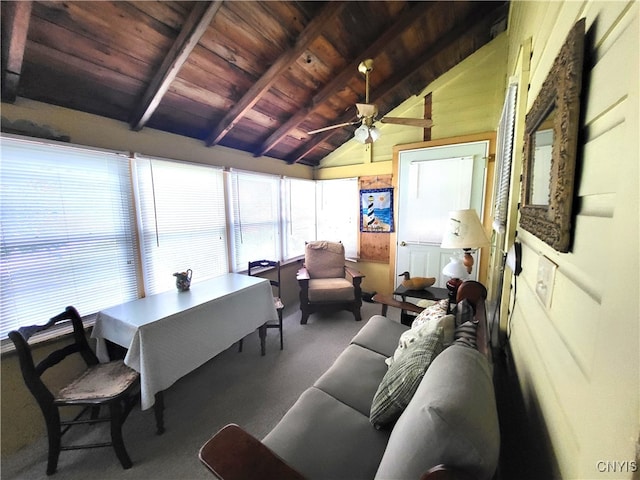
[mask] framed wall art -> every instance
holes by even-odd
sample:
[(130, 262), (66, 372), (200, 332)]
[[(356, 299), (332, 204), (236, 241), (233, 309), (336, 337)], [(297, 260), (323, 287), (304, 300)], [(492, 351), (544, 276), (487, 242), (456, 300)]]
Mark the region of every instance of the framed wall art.
[(375, 189), (366, 189), (360, 190), (361, 232), (380, 233), (390, 233), (394, 231), (393, 204), (393, 188), (377, 188)]
[(523, 180), (520, 216), (520, 226), (536, 236), (559, 252), (568, 252), (571, 248), (572, 214), (577, 153), (584, 52), (585, 20), (581, 19), (571, 30), (525, 119), (525, 131), (523, 159)]

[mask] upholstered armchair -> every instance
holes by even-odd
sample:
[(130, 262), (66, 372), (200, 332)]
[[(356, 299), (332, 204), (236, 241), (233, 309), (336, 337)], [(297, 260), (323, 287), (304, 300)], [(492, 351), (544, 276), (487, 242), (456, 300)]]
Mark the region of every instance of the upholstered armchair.
[(345, 251), (342, 243), (323, 241), (314, 241), (306, 243), (305, 250), (305, 261), (303, 267), (297, 272), (297, 278), (300, 288), (300, 294), (301, 324), (306, 324), (310, 314), (324, 308), (333, 308), (349, 310), (353, 313), (356, 321), (361, 321), (360, 309), (362, 304), (361, 291), (361, 282), (364, 277), (360, 272), (345, 265)]

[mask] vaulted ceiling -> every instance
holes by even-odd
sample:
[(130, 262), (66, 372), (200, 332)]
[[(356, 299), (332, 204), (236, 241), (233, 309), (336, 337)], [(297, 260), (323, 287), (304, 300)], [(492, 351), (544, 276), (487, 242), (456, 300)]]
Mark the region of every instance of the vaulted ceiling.
[(358, 71), (359, 62), (370, 57), (376, 65), (370, 76), (371, 102), (377, 104), (380, 118), (502, 32), (506, 25), (508, 2), (453, 1), (383, 1), (263, 1), (162, 1), (158, 2), (94, 1), (2, 1), (2, 102), (14, 102), (18, 96), (127, 122), (132, 130), (152, 128), (194, 138), (209, 146), (218, 145), (312, 166), (352, 137), (356, 124), (311, 135), (306, 132), (329, 125), (357, 120), (355, 103), (365, 101), (365, 78)]

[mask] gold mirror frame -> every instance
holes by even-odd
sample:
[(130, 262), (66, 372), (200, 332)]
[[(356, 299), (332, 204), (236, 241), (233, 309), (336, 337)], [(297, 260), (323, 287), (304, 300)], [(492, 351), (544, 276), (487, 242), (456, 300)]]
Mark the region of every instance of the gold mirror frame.
[[(572, 215), (579, 121), (584, 51), (585, 20), (581, 19), (571, 30), (554, 63), (538, 95), (525, 119), (525, 127), (522, 195), (520, 213), (520, 226), (533, 234), (560, 252), (568, 252), (571, 246)], [(544, 205), (533, 203), (534, 181), (535, 145), (536, 132), (545, 124), (553, 131), (548, 191), (549, 201)]]

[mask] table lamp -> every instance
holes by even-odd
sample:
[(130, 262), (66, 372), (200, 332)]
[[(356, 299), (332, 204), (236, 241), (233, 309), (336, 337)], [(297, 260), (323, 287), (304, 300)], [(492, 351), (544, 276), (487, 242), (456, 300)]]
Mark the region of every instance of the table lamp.
[(450, 293), (450, 302), (453, 297), (454, 304), (458, 286), (471, 274), (474, 261), (471, 252), (479, 248), (489, 245), (489, 240), (485, 233), (477, 213), (474, 209), (467, 209), (449, 212), (447, 225), (443, 237), (441, 244), (441, 248), (452, 249), (462, 249), (464, 252), (464, 258), (452, 257), (450, 262), (443, 268), (443, 275), (451, 278), (447, 283), (447, 288)]

